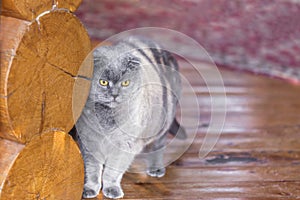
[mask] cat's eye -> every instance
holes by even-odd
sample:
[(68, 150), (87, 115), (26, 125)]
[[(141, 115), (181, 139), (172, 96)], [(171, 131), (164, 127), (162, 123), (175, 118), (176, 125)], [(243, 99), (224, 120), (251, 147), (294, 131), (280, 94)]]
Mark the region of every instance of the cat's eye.
[(120, 84), (124, 87), (127, 87), (130, 83), (130, 81), (128, 80), (124, 81)]
[(108, 84), (108, 81), (100, 79), (102, 80), (99, 81), (100, 85), (104, 86), (108, 86), (109, 82)]

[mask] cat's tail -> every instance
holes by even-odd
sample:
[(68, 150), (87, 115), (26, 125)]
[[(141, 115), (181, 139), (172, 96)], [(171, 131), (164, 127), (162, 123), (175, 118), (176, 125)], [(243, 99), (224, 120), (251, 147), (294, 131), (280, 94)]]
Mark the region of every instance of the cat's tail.
[(187, 139), (187, 135), (185, 129), (180, 125), (176, 119), (175, 117), (173, 121), (173, 122), (170, 127), (169, 129), (169, 133), (177, 138), (182, 140)]

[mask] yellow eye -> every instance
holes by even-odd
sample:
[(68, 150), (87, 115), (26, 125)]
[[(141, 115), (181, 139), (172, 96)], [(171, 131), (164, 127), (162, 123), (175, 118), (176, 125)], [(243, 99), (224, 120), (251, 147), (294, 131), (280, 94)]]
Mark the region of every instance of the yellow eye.
[(105, 86), (109, 85), (108, 84), (108, 81), (100, 79), (102, 80), (98, 81), (100, 82), (100, 85)]
[(124, 87), (127, 87), (130, 83), (130, 81), (128, 80), (124, 81), (120, 84)]

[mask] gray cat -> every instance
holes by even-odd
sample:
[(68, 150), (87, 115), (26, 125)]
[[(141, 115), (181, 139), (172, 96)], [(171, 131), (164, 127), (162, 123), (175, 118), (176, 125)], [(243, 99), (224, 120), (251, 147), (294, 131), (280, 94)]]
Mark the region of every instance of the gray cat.
[(185, 138), (186, 134), (175, 118), (176, 107), (181, 90), (181, 84), (177, 62), (171, 54), (163, 50), (154, 42), (138, 38), (131, 38), (111, 46), (103, 46), (98, 48), (93, 52), (94, 58), (94, 72), (89, 96), (84, 109), (76, 125), (78, 136), (78, 142), (83, 156), (85, 167), (85, 180), (83, 198), (92, 198), (97, 196), (101, 188), (104, 195), (109, 198), (120, 198), (124, 195), (120, 183), (123, 175), (132, 162), (135, 156), (142, 151), (149, 152), (147, 167), (147, 174), (154, 177), (162, 177), (165, 173), (163, 162), (163, 149), (168, 131), (179, 138)]

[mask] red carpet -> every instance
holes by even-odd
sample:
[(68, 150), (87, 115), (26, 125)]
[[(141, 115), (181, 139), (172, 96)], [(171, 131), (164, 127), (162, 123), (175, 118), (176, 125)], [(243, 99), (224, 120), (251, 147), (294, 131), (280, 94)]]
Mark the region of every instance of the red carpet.
[(179, 31), (186, 34), (200, 43), (208, 52), (213, 59), (217, 64), (282, 78), (296, 82), (300, 82), (300, 1), (296, 0), (238, 0), (234, 1), (222, 0), (153, 0), (149, 1), (143, 0), (84, 0), (80, 8), (76, 13), (81, 19), (88, 29), (91, 37), (96, 40), (102, 40), (119, 32), (139, 27), (163, 27)]

